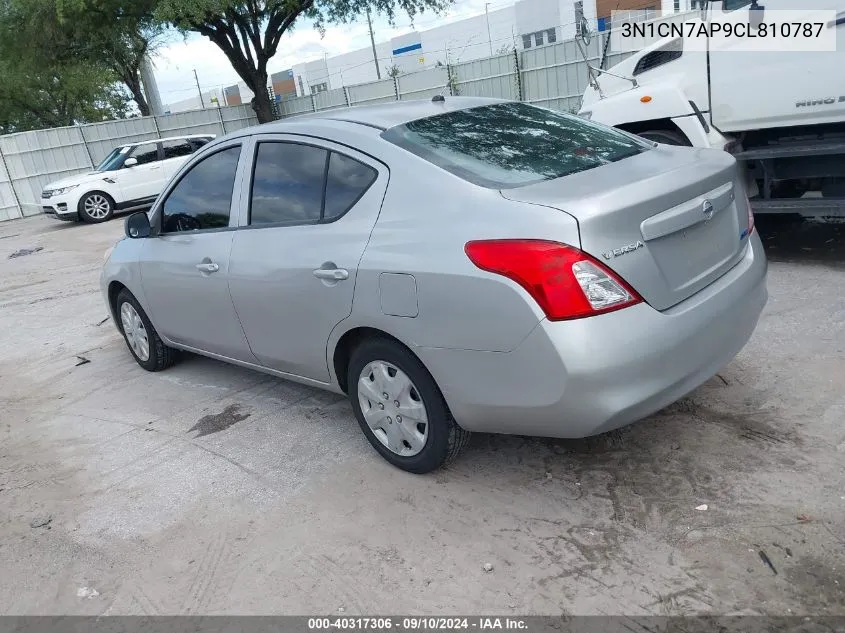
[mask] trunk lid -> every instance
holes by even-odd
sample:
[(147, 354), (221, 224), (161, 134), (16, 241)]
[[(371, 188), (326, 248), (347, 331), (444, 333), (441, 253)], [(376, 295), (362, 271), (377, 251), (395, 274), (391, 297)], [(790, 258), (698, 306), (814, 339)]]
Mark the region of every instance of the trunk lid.
[(723, 275), (741, 259), (747, 242), (748, 205), (734, 157), (719, 150), (683, 148), (660, 145), (636, 156), (557, 179), (500, 191), (508, 199), (552, 207), (572, 215), (578, 222), (582, 249), (622, 277), (656, 310), (666, 310), (696, 293)]

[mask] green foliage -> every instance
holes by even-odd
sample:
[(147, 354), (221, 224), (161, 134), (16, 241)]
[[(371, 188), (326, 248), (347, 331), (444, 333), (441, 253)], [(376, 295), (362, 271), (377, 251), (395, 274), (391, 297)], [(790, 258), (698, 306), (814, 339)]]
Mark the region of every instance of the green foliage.
[[(72, 15), (83, 24), (93, 20), (96, 25), (107, 25), (108, 31), (150, 33), (152, 29), (170, 26), (184, 33), (194, 32), (209, 38), (227, 57), (234, 69), (255, 95), (252, 105), (260, 121), (265, 122), (274, 119), (273, 108), (267, 88), (269, 60), (276, 54), (282, 37), (300, 17), (310, 18), (323, 33), (327, 23), (348, 23), (368, 10), (385, 15), (392, 24), (398, 10), (413, 18), (424, 10), (441, 11), (453, 0), (150, 0), (31, 0), (35, 2), (57, 2), (61, 15)], [(123, 48), (132, 50), (132, 41), (123, 39)], [(132, 91), (130, 83), (118, 69), (117, 73)], [(118, 28), (112, 25), (130, 25)]]
[(108, 66), (100, 61), (91, 61), (78, 53), (78, 43), (72, 31), (64, 27), (58, 18), (54, 0), (7, 0), (0, 4), (0, 99), (0, 132), (12, 132), (38, 128), (59, 126), (126, 116), (128, 109), (127, 96), (117, 83), (118, 79)]
[(153, 15), (158, 0), (52, 0), (62, 28), (71, 30), (73, 34), (73, 52), (76, 57), (105, 63), (129, 90), (137, 104), (142, 115), (150, 114), (147, 101), (141, 87), (140, 69), (144, 56), (153, 54), (158, 46), (163, 43), (165, 28)]
[[(193, 30), (196, 24), (213, 22), (217, 19), (234, 20), (240, 17), (252, 24), (267, 25), (265, 32), (271, 42), (278, 31), (284, 32), (300, 14), (313, 19), (320, 29), (328, 23), (347, 23), (364, 14), (367, 9), (385, 15), (392, 24), (398, 9), (412, 18), (426, 10), (440, 11), (451, 5), (451, 0), (249, 0), (240, 2), (228, 0), (159, 0), (156, 14), (160, 19), (187, 30)], [(75, 2), (84, 2), (87, 0), (65, 0)]]
[(8, 133), (106, 120), (126, 117), (128, 113), (128, 98), (108, 70), (96, 69), (77, 64), (53, 65), (49, 68), (23, 65), (19, 61), (11, 63), (5, 59), (0, 61), (0, 76), (4, 77), (0, 85), (0, 133)]

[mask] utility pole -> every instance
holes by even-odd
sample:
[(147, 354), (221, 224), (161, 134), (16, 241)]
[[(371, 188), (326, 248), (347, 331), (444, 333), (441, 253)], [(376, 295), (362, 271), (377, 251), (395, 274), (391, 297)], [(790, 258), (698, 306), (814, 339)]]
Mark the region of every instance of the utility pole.
[(151, 61), (149, 55), (145, 55), (142, 59), (140, 67), (140, 73), (145, 95), (152, 115), (159, 116), (163, 114), (164, 108), (163, 108)]
[(202, 108), (203, 109), (205, 109), (204, 101), (200, 86), (198, 79), (197, 71), (194, 68), (193, 72), (195, 77), (196, 84)]
[(378, 60), (374, 38), (374, 35), (369, 7), (367, 7), (366, 14), (368, 25), (371, 42), (373, 56), (373, 60), (375, 65), (377, 75), (377, 79), (380, 80), (381, 76)]
[(492, 40), (490, 27), (489, 16), (489, 3), (485, 3), (485, 11), (487, 26), (489, 46), (490, 48), (490, 56), (492, 57), (494, 53), (493, 52)]

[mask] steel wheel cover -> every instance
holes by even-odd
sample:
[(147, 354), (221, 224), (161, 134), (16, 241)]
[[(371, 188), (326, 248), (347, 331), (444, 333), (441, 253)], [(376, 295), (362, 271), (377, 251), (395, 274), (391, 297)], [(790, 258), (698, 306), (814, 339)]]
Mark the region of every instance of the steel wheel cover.
[(365, 421), (377, 439), (394, 454), (404, 457), (411, 457), (421, 452), (426, 445), (429, 427), (426, 409), (418, 390), (408, 375), (387, 361), (373, 361), (364, 367), (359, 377), (357, 386), (358, 398)]
[(149, 337), (142, 320), (133, 306), (129, 302), (124, 302), (121, 307), (120, 312), (122, 326), (128, 344), (137, 357), (143, 362), (149, 360), (150, 354)]

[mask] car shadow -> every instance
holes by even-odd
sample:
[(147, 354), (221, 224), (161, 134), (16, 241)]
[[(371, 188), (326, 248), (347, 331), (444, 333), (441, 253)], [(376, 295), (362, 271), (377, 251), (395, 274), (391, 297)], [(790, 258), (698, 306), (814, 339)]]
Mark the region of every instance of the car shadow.
[(755, 223), (770, 262), (801, 263), (820, 263), (834, 266), (838, 268), (845, 263), (845, 218), (838, 220), (803, 219), (792, 216), (757, 216)]

